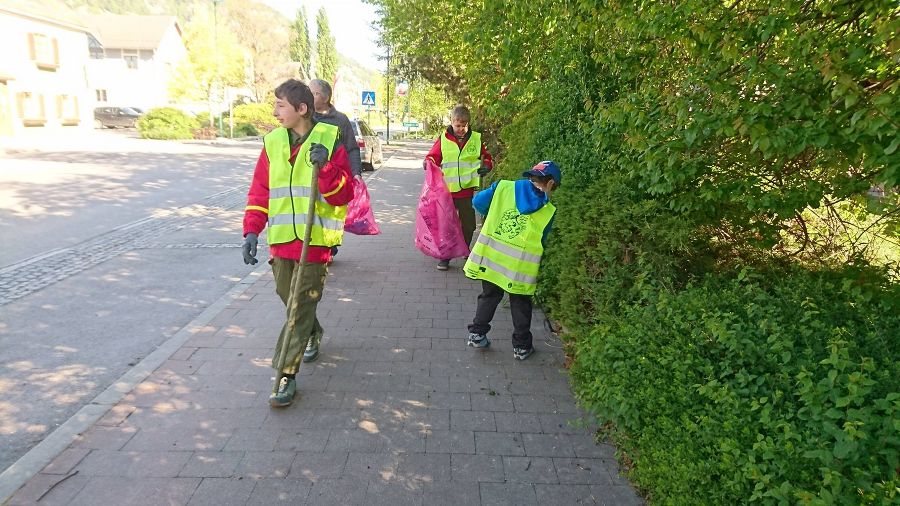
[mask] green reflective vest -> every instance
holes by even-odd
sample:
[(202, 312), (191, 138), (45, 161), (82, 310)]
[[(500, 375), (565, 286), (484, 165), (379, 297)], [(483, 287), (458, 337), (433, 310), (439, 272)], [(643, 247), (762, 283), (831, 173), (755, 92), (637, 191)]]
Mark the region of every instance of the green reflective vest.
[[(315, 142), (328, 148), (330, 160), (339, 131), (338, 127), (320, 122), (316, 124), (301, 146), (293, 166), (289, 162), (291, 150), (288, 132), (284, 127), (277, 128), (264, 137), (264, 146), (269, 162), (268, 244), (281, 244), (303, 239), (305, 231), (311, 191), (312, 166), (309, 160), (309, 148)], [(317, 192), (317, 200), (315, 206), (315, 217), (311, 233), (310, 244), (318, 246), (333, 246), (341, 244), (344, 230), (344, 222), (347, 206), (333, 206), (327, 203), (322, 195)]]
[(457, 143), (447, 138), (446, 134), (441, 134), (442, 169), (444, 180), (450, 192), (457, 192), (466, 188), (473, 188), (479, 186), (479, 177), (477, 172), (481, 164), (480, 158), (481, 154), (481, 134), (472, 130), (470, 137), (461, 150)]
[(544, 232), (555, 212), (555, 206), (548, 202), (540, 209), (531, 214), (520, 214), (516, 208), (515, 195), (515, 181), (504, 180), (498, 183), (493, 194), (490, 207), (480, 233), (464, 267), (465, 274), (468, 278), (487, 280), (512, 294), (531, 295), (535, 292), (539, 266), (543, 250), (541, 241)]

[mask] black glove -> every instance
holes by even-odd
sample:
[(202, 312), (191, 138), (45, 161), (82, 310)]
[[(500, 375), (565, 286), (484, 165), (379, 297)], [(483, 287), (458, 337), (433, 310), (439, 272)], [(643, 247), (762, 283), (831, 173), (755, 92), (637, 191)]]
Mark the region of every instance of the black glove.
[(427, 171), (428, 163), (428, 161), (427, 160), (423, 160), (422, 165), (424, 171)]
[(491, 169), (487, 166), (485, 165), (481, 165), (479, 169), (477, 170), (477, 174), (480, 176), (484, 176), (488, 174), (489, 173)]
[(259, 262), (256, 258), (258, 241), (258, 235), (254, 233), (248, 233), (245, 238), (242, 248), (243, 259), (245, 264), (255, 265)]
[(321, 169), (325, 165), (328, 160), (328, 150), (323, 145), (319, 144), (312, 144), (309, 151), (309, 156), (311, 164)]

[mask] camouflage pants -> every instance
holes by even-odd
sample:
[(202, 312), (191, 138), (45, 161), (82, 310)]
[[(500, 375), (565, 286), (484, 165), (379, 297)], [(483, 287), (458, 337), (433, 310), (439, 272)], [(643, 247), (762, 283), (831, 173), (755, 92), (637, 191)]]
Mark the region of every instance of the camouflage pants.
[(324, 331), (316, 316), (317, 305), (321, 299), (327, 273), (327, 265), (317, 263), (306, 263), (302, 271), (298, 296), (299, 302), (293, 332), (289, 332), (290, 324), (287, 320), (290, 316), (289, 300), (291, 281), (298, 269), (300, 262), (276, 257), (272, 259), (271, 263), (276, 285), (276, 291), (286, 308), (286, 319), (276, 345), (272, 361), (272, 367), (285, 374), (296, 374), (299, 369), (303, 354), (310, 339), (321, 340)]

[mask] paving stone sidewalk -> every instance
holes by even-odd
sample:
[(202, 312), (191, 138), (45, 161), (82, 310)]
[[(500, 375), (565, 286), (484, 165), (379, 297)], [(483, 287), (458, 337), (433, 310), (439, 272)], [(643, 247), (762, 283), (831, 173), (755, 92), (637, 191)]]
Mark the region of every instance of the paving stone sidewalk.
[(296, 402), (286, 409), (270, 409), (267, 402), (274, 376), (268, 360), (285, 314), (269, 271), (260, 266), (258, 278), (121, 401), (15, 494), (8, 504), (148, 504), (231, 505), (308, 504), (361, 505), (642, 504), (625, 478), (619, 476), (612, 446), (595, 444), (576, 406), (562, 364), (561, 342), (543, 327), (544, 316), (537, 310), (532, 321), (537, 353), (523, 363), (512, 359), (510, 312), (505, 302), (498, 310), (488, 351), (465, 347), (466, 325), (472, 318), (480, 284), (464, 277), (459, 258), (447, 273), (435, 270), (436, 261), (421, 254), (413, 244), (415, 209), (422, 181), (421, 160), (428, 146), (411, 144), (402, 149), (368, 182), (382, 235), (371, 237), (347, 236), (328, 278), (318, 315), (326, 330), (319, 361), (301, 367)]

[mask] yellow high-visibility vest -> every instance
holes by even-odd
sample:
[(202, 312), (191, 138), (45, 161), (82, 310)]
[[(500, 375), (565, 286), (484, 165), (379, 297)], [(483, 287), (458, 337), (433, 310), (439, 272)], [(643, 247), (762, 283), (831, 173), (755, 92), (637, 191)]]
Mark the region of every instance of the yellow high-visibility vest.
[[(291, 147), (287, 129), (280, 127), (275, 129), (264, 137), (264, 146), (269, 162), (268, 244), (281, 244), (303, 239), (307, 220), (306, 214), (309, 208), (309, 199), (312, 193), (311, 182), (313, 168), (309, 160), (309, 151), (312, 144), (317, 143), (327, 147), (331, 159), (332, 151), (339, 134), (339, 127), (319, 122), (314, 127), (300, 149), (292, 166), (289, 162)], [(327, 203), (322, 195), (317, 192), (317, 199), (315, 205), (315, 216), (311, 232), (310, 244), (318, 246), (334, 246), (342, 243), (347, 206), (333, 206)]]
[(441, 147), (442, 159), (441, 168), (445, 182), (450, 192), (457, 192), (466, 188), (473, 188), (479, 186), (479, 177), (477, 172), (481, 164), (480, 158), (481, 154), (481, 136), (479, 132), (471, 131), (471, 135), (461, 150), (457, 143), (447, 138), (445, 134), (441, 134)]
[(464, 266), (464, 272), (468, 278), (487, 280), (510, 293), (524, 295), (531, 295), (535, 292), (539, 267), (543, 251), (542, 240), (543, 233), (555, 213), (555, 206), (548, 202), (540, 209), (530, 214), (521, 214), (517, 209), (515, 199), (515, 181), (504, 180), (498, 183), (493, 194), (489, 211), (475, 244)]

